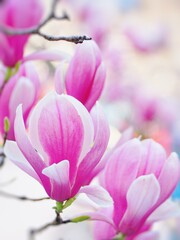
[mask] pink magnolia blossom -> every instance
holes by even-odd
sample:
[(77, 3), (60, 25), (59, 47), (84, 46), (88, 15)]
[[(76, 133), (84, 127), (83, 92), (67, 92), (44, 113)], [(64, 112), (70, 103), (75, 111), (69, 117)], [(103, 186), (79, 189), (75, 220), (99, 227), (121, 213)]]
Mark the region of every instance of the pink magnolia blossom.
[[(136, 138), (125, 143), (114, 151), (109, 160), (105, 168), (104, 175), (103, 186), (109, 193), (113, 200), (114, 204), (112, 207), (99, 210), (99, 212), (92, 214), (92, 219), (103, 221), (96, 221), (95, 228), (95, 239), (99, 240), (106, 239), (112, 239), (119, 233), (123, 234), (126, 240), (135, 239), (147, 239), (145, 232), (149, 229), (153, 222), (167, 217), (175, 212), (174, 207), (166, 200), (170, 197), (178, 182), (180, 175), (180, 167), (177, 155), (173, 153), (167, 158), (166, 153), (162, 146), (150, 139), (141, 141)], [(138, 238), (139, 234), (144, 235), (144, 238)]]
[[(42, 7), (41, 2), (40, 0), (5, 0), (7, 1), (2, 1), (2, 3), (0, 3), (0, 24), (5, 27), (9, 27), (13, 29), (23, 29), (32, 27), (36, 25), (40, 22), (42, 15), (43, 11)], [(8, 36), (2, 33), (0, 33), (0, 58), (6, 66), (13, 67), (18, 61), (22, 59), (24, 50), (24, 47), (29, 37), (29, 35), (21, 35)]]
[[(37, 100), (39, 93), (40, 84), (38, 75), (32, 63), (27, 63), (22, 65), (17, 73), (17, 74), (10, 78), (6, 84), (5, 85), (0, 94), (0, 132), (3, 136), (4, 132), (4, 117), (8, 117), (10, 124), (10, 130), (9, 130), (7, 138), (13, 140), (14, 140), (14, 120), (17, 106), (22, 103), (23, 105), (23, 116), (26, 123), (29, 114), (32, 108)], [(1, 85), (2, 87), (3, 82), (2, 80)]]
[[(83, 192), (97, 195), (97, 190), (87, 186), (97, 173), (96, 169), (106, 149), (109, 137), (109, 129), (108, 124), (98, 104), (89, 113), (86, 109), (78, 100), (70, 96), (57, 94), (52, 92), (41, 100), (34, 109), (29, 119), (29, 128), (28, 135), (25, 129), (22, 113), (22, 109), (20, 105), (17, 110), (14, 129), (16, 142), (8, 141), (5, 146), (5, 154), (18, 166), (41, 183), (48, 195), (53, 199), (57, 201), (62, 202), (74, 196), (79, 192)], [(85, 186), (84, 189), (80, 187)]]
[(65, 92), (69, 95), (74, 97), (84, 104), (86, 108), (90, 111), (93, 106), (97, 100), (99, 98), (103, 88), (105, 79), (105, 69), (101, 59), (101, 55), (97, 45), (93, 41), (89, 41), (77, 46), (75, 53), (72, 59), (69, 64), (65, 77), (63, 75), (63, 64), (61, 64), (56, 73), (56, 91), (61, 94)]
[(126, 35), (137, 50), (147, 53), (148, 52), (152, 52), (166, 46), (167, 42), (167, 31), (166, 26), (158, 24), (160, 25), (149, 26), (145, 26), (137, 27), (137, 25), (127, 26), (124, 31)]

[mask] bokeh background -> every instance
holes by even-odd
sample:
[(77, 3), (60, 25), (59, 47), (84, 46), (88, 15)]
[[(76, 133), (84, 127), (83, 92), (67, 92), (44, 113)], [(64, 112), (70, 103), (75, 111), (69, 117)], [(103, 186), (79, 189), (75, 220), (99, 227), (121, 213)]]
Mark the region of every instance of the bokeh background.
[[(162, 144), (167, 150), (167, 154), (172, 151), (180, 152), (180, 36), (179, 26), (180, 22), (180, 0), (174, 0), (69, 0), (61, 0), (58, 5), (57, 14), (61, 15), (64, 10), (68, 13), (71, 21), (53, 21), (43, 28), (44, 32), (54, 35), (87, 35), (93, 38), (100, 47), (107, 70), (107, 75), (105, 87), (100, 101), (103, 106), (111, 125), (112, 133), (111, 146), (123, 130), (132, 125), (136, 136), (140, 135), (144, 138), (152, 137)], [(0, 195), (0, 239), (8, 240), (13, 239), (24, 240), (28, 239), (28, 231), (32, 228), (36, 228), (54, 219), (53, 207), (55, 202), (48, 200), (41, 202), (25, 202), (6, 198)], [(17, 195), (37, 198), (47, 196), (41, 186), (7, 160), (0, 173), (0, 189)], [(58, 240), (62, 239), (69, 240), (93, 239), (91, 222), (66, 225), (52, 228), (38, 235), (35, 239)], [(65, 42), (49, 42), (37, 36), (32, 36), (27, 46), (25, 55), (37, 50), (46, 49), (57, 49), (72, 54), (76, 45)], [(36, 61), (36, 67), (43, 85), (42, 95), (54, 87), (54, 70), (59, 62), (44, 62)], [(157, 223), (155, 228), (159, 233), (159, 240), (180, 240), (180, 219), (172, 219), (165, 222)], [(63, 217), (68, 218), (73, 214), (85, 210), (77, 204), (68, 210)], [(50, 8), (51, 0), (43, 1), (46, 16)], [(178, 189), (174, 194), (174, 198), (178, 202), (179, 194)]]

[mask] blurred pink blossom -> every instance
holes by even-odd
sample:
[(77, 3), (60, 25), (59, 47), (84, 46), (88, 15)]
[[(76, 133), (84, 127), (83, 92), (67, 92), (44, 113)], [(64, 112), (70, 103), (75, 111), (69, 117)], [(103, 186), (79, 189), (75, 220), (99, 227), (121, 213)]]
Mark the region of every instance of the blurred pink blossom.
[[(30, 28), (38, 24), (40, 21), (42, 17), (43, 11), (42, 7), (41, 2), (40, 0), (7, 0), (0, 3), (0, 25), (14, 29), (21, 29)], [(0, 58), (6, 66), (13, 67), (18, 61), (22, 59), (24, 51), (24, 47), (29, 37), (29, 35), (22, 35), (17, 36), (13, 35), (14, 36), (8, 36), (2, 33), (0, 33)]]
[[(40, 86), (39, 78), (37, 73), (32, 63), (27, 63), (22, 65), (17, 73), (17, 74), (10, 78), (3, 88), (1, 93), (0, 96), (0, 132), (3, 136), (4, 132), (4, 118), (7, 116), (10, 122), (10, 131), (9, 129), (8, 134), (7, 138), (10, 139), (14, 140), (14, 120), (17, 106), (22, 103), (23, 105), (23, 115), (25, 123), (26, 123), (29, 114), (31, 110), (38, 98)], [(3, 83), (4, 82), (1, 82), (1, 87)]]
[(102, 62), (100, 51), (98, 47), (94, 41), (88, 41), (90, 42), (85, 42), (77, 47), (74, 55), (72, 59), (69, 64), (67, 71), (64, 77), (63, 72), (63, 64), (60, 65), (56, 72), (55, 80), (56, 90), (59, 94), (66, 93), (76, 98), (90, 111), (93, 106), (100, 96), (103, 89), (106, 74), (104, 65)]
[(129, 39), (133, 45), (136, 49), (142, 52), (151, 52), (163, 47), (166, 46), (167, 42), (167, 30), (165, 26), (160, 24), (159, 25), (147, 26), (142, 26), (132, 25), (126, 26), (124, 31), (126, 35)]
[(90, 114), (86, 109), (78, 100), (70, 96), (57, 94), (52, 92), (40, 101), (33, 110), (29, 120), (29, 130), (27, 135), (25, 128), (22, 113), (22, 107), (18, 106), (15, 122), (15, 138), (16, 142), (8, 141), (5, 146), (5, 154), (18, 166), (42, 184), (48, 195), (53, 199), (57, 201), (62, 202), (74, 196), (79, 192), (99, 196), (97, 187), (87, 186), (97, 173), (98, 166), (106, 149), (109, 138), (109, 129), (108, 124), (98, 104), (94, 107)]

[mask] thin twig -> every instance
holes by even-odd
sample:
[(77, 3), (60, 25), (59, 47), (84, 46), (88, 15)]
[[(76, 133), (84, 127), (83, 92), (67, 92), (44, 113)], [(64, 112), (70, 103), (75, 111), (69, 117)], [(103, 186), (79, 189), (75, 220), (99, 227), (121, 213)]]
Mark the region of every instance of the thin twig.
[(31, 201), (35, 202), (45, 200), (49, 200), (50, 198), (49, 197), (39, 198), (34, 198), (36, 199), (32, 198), (29, 198), (24, 196), (20, 196), (14, 195), (13, 194), (2, 191), (0, 191), (0, 196), (5, 197), (12, 198), (13, 199), (25, 201)]
[(41, 23), (34, 27), (23, 29), (16, 29), (9, 27), (7, 27), (0, 25), (0, 31), (8, 35), (24, 35), (31, 34), (38, 35), (50, 41), (58, 41), (62, 40), (75, 43), (81, 43), (86, 40), (91, 40), (91, 38), (86, 36), (54, 36), (46, 34), (41, 32), (41, 28), (47, 24), (47, 23), (53, 19), (60, 20), (69, 20), (69, 17), (65, 11), (62, 16), (56, 16), (55, 11), (58, 1), (59, 0), (54, 0), (52, 1), (51, 10), (49, 14)]
[(4, 164), (5, 158), (6, 157), (4, 153), (2, 153), (4, 152), (0, 153), (0, 166), (1, 168)]
[(30, 240), (33, 240), (36, 234), (41, 232), (52, 226), (58, 226), (56, 225), (66, 224), (71, 222), (71, 220), (62, 220), (61, 215), (60, 217), (60, 213), (56, 212), (56, 217), (53, 222), (48, 223), (37, 229), (34, 229), (30, 230)]

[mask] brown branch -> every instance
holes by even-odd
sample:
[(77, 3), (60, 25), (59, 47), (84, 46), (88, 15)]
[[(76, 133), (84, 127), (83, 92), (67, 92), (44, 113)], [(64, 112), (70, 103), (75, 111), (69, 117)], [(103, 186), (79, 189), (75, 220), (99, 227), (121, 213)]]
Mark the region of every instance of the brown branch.
[(37, 229), (34, 229), (30, 230), (30, 240), (33, 240), (36, 234), (39, 233), (40, 233), (48, 228), (52, 226), (58, 226), (56, 225), (66, 224), (71, 222), (71, 220), (62, 220), (61, 215), (60, 217), (60, 213), (56, 212), (56, 217), (53, 222), (48, 223)]
[(91, 38), (86, 36), (54, 36), (46, 34), (41, 32), (41, 28), (47, 24), (47, 23), (53, 19), (60, 20), (69, 20), (69, 17), (65, 11), (62, 16), (56, 16), (55, 11), (58, 1), (59, 0), (54, 0), (52, 1), (51, 10), (48, 16), (38, 25), (34, 27), (23, 29), (16, 29), (9, 27), (7, 27), (0, 25), (0, 31), (7, 35), (25, 35), (29, 34), (38, 35), (44, 38), (49, 41), (58, 41), (62, 40), (70, 42), (78, 43), (82, 43), (85, 40), (91, 40)]
[(49, 197), (39, 198), (33, 199), (35, 198), (29, 198), (24, 196), (20, 196), (14, 195), (13, 194), (2, 191), (0, 191), (0, 196), (5, 197), (6, 197), (18, 200), (27, 201), (31, 201), (35, 202), (45, 200), (49, 200), (50, 198)]
[(0, 153), (0, 166), (1, 168), (4, 164), (5, 158), (6, 157), (4, 153), (2, 153), (4, 152)]

